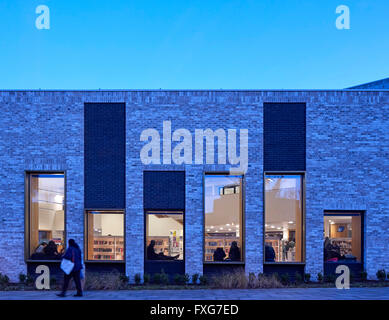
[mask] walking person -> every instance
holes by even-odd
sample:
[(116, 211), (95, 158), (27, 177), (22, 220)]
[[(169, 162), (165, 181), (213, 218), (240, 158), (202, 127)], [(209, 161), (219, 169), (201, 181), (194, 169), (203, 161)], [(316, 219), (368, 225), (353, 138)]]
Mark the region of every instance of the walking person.
[(74, 239), (69, 239), (69, 245), (63, 257), (65, 259), (72, 261), (74, 264), (73, 268), (69, 274), (64, 273), (64, 281), (62, 291), (60, 294), (56, 294), (60, 297), (65, 297), (66, 292), (71, 278), (73, 278), (76, 286), (77, 291), (76, 297), (81, 297), (83, 296), (81, 284), (80, 274), (83, 267), (82, 263), (81, 254), (81, 250), (77, 243), (76, 243)]

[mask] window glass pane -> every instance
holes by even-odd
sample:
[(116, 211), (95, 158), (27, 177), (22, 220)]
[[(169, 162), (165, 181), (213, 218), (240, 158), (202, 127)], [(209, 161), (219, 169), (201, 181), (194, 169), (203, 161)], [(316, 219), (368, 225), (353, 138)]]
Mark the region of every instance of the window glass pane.
[(146, 213), (146, 260), (183, 260), (184, 237), (183, 230), (183, 214), (171, 214), (162, 212), (160, 213)]
[(204, 259), (206, 262), (219, 261), (242, 261), (242, 193), (241, 195), (242, 176), (216, 175), (205, 175), (205, 246)]
[(120, 261), (124, 259), (124, 213), (121, 211), (89, 211), (87, 216), (88, 222), (87, 221), (88, 231), (88, 260)]
[(267, 175), (265, 178), (265, 262), (302, 262), (302, 228), (303, 224), (302, 209), (302, 177), (299, 175)]
[(361, 216), (358, 214), (350, 216), (344, 215), (335, 215), (331, 216), (326, 214), (324, 217), (324, 262), (331, 262), (343, 261), (348, 262), (361, 262)]
[(43, 260), (60, 259), (60, 255), (64, 248), (64, 174), (29, 174), (29, 186), (30, 200), (29, 211), (30, 239), (30, 258), (36, 260)]

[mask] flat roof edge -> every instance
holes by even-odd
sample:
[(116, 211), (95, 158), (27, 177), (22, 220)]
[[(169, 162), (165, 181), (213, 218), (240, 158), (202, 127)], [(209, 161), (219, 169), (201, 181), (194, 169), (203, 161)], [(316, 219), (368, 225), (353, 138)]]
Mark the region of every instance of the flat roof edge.
[(19, 89), (0, 89), (0, 92), (389, 92), (389, 89), (84, 89)]

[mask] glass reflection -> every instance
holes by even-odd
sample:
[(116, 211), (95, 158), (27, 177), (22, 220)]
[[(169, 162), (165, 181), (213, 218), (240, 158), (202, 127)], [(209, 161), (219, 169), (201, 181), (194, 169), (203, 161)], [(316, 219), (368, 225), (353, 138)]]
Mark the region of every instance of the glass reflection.
[(221, 262), (242, 261), (242, 176), (218, 175), (205, 175), (205, 245), (204, 260), (207, 262)]
[(60, 259), (64, 249), (64, 174), (29, 174), (29, 181), (30, 203), (29, 207), (30, 211), (30, 217), (29, 221), (30, 227), (30, 258), (34, 260), (47, 260)]
[(302, 225), (303, 221), (302, 216), (302, 176), (298, 175), (267, 175), (265, 178), (265, 262), (302, 262)]

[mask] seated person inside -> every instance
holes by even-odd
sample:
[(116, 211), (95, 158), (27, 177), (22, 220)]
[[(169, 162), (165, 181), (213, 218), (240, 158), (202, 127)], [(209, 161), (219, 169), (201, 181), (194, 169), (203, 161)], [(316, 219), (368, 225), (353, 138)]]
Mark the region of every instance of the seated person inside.
[(240, 250), (238, 246), (236, 241), (232, 241), (231, 244), (231, 246), (229, 250), (229, 255), (226, 261), (241, 261), (241, 255)]
[(47, 243), (46, 242), (42, 242), (36, 249), (34, 253), (31, 255), (31, 259), (36, 260), (57, 260), (61, 259), (61, 254), (58, 253), (57, 247), (56, 243), (52, 240), (50, 240), (47, 245)]
[(341, 253), (341, 249), (337, 243), (332, 243), (329, 237), (326, 237), (324, 243), (324, 261), (327, 262), (335, 262), (339, 261), (344, 260), (348, 262), (356, 262), (356, 257), (350, 252), (344, 252), (344, 250), (343, 249), (343, 254)]
[(172, 256), (164, 255), (163, 252), (158, 253), (155, 253), (155, 240), (151, 240), (149, 246), (148, 244), (146, 255), (147, 253), (147, 259), (150, 260), (176, 260), (179, 256), (179, 254), (175, 256)]
[(226, 256), (225, 252), (224, 252), (223, 248), (219, 247), (214, 251), (213, 258), (213, 260), (216, 261), (223, 261)]
[(46, 242), (42, 242), (37, 248), (35, 251), (35, 253), (39, 254), (44, 253), (44, 250), (47, 245), (47, 243)]
[(326, 237), (324, 243), (324, 261), (335, 261), (342, 260), (343, 258), (340, 253), (340, 249), (339, 246), (335, 245), (332, 245), (330, 240), (329, 237)]

